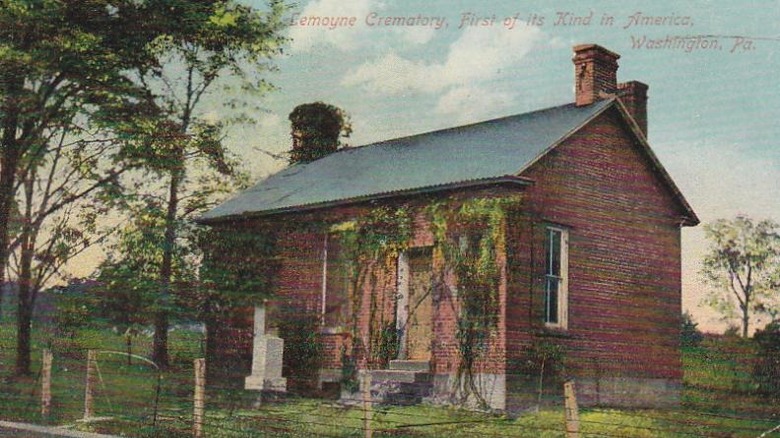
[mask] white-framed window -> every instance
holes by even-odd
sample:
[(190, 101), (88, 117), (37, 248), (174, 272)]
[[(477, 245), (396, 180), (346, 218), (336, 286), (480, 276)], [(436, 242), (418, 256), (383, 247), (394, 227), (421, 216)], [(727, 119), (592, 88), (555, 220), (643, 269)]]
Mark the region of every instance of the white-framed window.
[(551, 227), (545, 228), (545, 277), (544, 302), (544, 321), (546, 326), (565, 329), (568, 324), (568, 230), (558, 227)]

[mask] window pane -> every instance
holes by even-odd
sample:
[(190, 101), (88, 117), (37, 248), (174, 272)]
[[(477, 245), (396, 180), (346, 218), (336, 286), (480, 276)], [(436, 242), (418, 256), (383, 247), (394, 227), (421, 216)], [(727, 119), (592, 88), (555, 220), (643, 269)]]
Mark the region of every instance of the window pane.
[(545, 292), (545, 322), (550, 323), (558, 323), (558, 305), (559, 279), (554, 277), (547, 277)]
[(549, 259), (548, 264), (548, 275), (560, 276), (561, 266), (561, 232), (557, 230), (550, 230), (549, 241), (549, 249), (548, 255)]

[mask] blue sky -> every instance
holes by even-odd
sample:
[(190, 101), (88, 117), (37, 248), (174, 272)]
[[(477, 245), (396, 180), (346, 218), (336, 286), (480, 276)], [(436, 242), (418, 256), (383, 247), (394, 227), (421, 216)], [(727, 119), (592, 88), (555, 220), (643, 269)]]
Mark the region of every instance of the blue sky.
[[(348, 143), (358, 145), (566, 103), (573, 101), (572, 45), (595, 42), (621, 54), (618, 81), (638, 80), (649, 84), (649, 139), (652, 147), (704, 223), (737, 214), (780, 220), (780, 203), (776, 195), (780, 182), (780, 61), (780, 1), (755, 1), (749, 5), (723, 1), (672, 2), (668, 1), (641, 2), (459, 1), (304, 0), (293, 8), (297, 22), (287, 30), (292, 42), (276, 64), (280, 70), (267, 78), (280, 89), (265, 97), (260, 123), (251, 127), (234, 127), (228, 140), (258, 179), (285, 166), (254, 149), (281, 152), (290, 147), (287, 114), (298, 104), (320, 100), (339, 106), (351, 114), (354, 132)], [(698, 272), (705, 245), (701, 226), (683, 231), (684, 308), (691, 311), (704, 329), (723, 330), (715, 314), (698, 304), (704, 291)], [(656, 40), (678, 36), (706, 36), (693, 50), (637, 47), (640, 39)], [(353, 26), (301, 26), (300, 17), (355, 17)], [(412, 17), (413, 26), (378, 26), (379, 17)], [(659, 18), (660, 24), (635, 25), (631, 17)], [(478, 23), (484, 26), (459, 26), (466, 13)], [(589, 17), (591, 24), (568, 24)], [(608, 16), (613, 17), (611, 26), (600, 24)], [(447, 26), (434, 27), (443, 18)], [(536, 25), (527, 22), (536, 16)]]

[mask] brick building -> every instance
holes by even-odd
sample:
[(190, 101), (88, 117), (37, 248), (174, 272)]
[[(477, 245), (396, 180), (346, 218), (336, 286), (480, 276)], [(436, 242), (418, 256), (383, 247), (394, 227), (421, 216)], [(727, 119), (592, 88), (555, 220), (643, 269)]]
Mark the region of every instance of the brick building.
[[(681, 314), (681, 227), (698, 225), (698, 219), (647, 143), (647, 85), (637, 82), (617, 83), (618, 55), (596, 45), (574, 46), (575, 102), (519, 115), (341, 150), (316, 161), (290, 166), (202, 216), (201, 222), (214, 227), (251, 227), (257, 223), (286, 230), (276, 237), (282, 262), (276, 275), (276, 297), (267, 305), (270, 317), (264, 329), (271, 330), (288, 314), (273, 310), (287, 305), (315, 319), (323, 347), (318, 382), (339, 381), (344, 376), (345, 357), (351, 357), (358, 368), (370, 368), (379, 392), (410, 385), (424, 388), (417, 393), (431, 400), (454, 400), (463, 389), (457, 374), (463, 357), (459, 349), (458, 326), (462, 315), (457, 276), (445, 268), (427, 208), (433, 203), (453, 211), (472, 199), (504, 199), (517, 204), (501, 226), (503, 238), (495, 245), (496, 286), (493, 327), (472, 369), (477, 394), (492, 408), (512, 410), (522, 406), (533, 392), (528, 375), (529, 350), (552, 344), (562, 353), (567, 375), (576, 378), (582, 403), (630, 406), (658, 406), (678, 403), (682, 374), (678, 338)], [(412, 216), (412, 233), (394, 259), (371, 268), (372, 285), (350, 286), (340, 230), (379, 207), (402, 208)], [(393, 332), (389, 361), (373, 361), (365, 350), (372, 342), (371, 326), (378, 320)]]

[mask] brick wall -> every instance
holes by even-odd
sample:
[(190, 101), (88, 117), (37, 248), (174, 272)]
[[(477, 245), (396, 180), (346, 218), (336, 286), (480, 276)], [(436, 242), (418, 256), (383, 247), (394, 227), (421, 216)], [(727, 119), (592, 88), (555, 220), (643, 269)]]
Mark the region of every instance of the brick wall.
[[(532, 333), (567, 346), (569, 368), (577, 375), (671, 379), (678, 382), (681, 377), (681, 361), (678, 347), (681, 306), (679, 207), (653, 170), (649, 159), (635, 146), (616, 110), (612, 109), (578, 132), (523, 174), (537, 182), (526, 191), (526, 211), (514, 224), (509, 251), (510, 266), (507, 343), (509, 359), (521, 359)], [(542, 322), (544, 258), (544, 229), (547, 224), (559, 225), (569, 230), (569, 330), (556, 331), (544, 329)]]
[[(279, 309), (291, 306), (312, 315), (318, 315), (321, 308), (324, 235), (322, 231), (293, 231), (284, 233), (277, 243), (282, 262), (278, 275), (277, 296), (268, 302), (268, 330), (274, 332), (282, 315)], [(459, 359), (456, 335), (458, 307), (457, 301), (452, 291), (456, 290), (453, 277), (448, 276), (445, 287), (439, 288), (434, 295), (434, 338), (432, 342), (432, 360), (433, 370), (438, 373), (452, 373), (456, 371)], [(360, 332), (359, 336), (365, 346), (368, 342), (368, 327), (370, 316), (382, 317), (385, 322), (394, 324), (397, 287), (396, 280), (397, 262), (391, 261), (386, 264), (376, 264), (369, 274), (374, 276), (373, 290), (368, 284), (364, 290), (358, 317)], [(404, 205), (415, 211), (412, 247), (429, 246), (433, 245), (433, 235), (423, 210), (433, 200), (451, 202), (451, 208), (456, 208), (462, 199), (473, 197), (502, 196), (515, 193), (516, 189), (494, 188), (442, 195), (438, 197), (425, 197), (398, 199), (381, 205)], [(502, 275), (500, 291), (499, 329), (491, 338), (488, 350), (483, 360), (478, 363), (478, 371), (486, 373), (503, 373), (505, 362), (505, 335), (504, 328), (506, 275)], [(330, 209), (313, 214), (300, 214), (285, 218), (286, 223), (311, 224), (316, 221), (323, 223), (332, 224), (351, 220), (377, 206), (365, 204), (347, 207)], [(349, 328), (345, 326), (341, 332), (328, 331), (322, 338), (324, 347), (323, 358), (323, 368), (340, 368), (341, 347), (348, 338), (345, 334)], [(439, 268), (444, 261), (434, 256), (434, 270)], [(502, 254), (498, 261), (503, 270), (505, 258)], [(371, 307), (371, 296), (375, 298)]]

